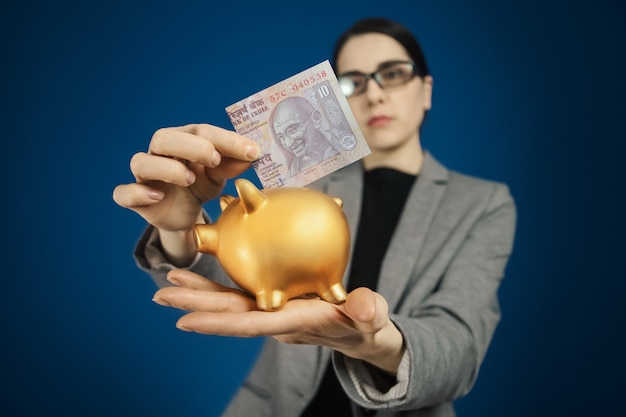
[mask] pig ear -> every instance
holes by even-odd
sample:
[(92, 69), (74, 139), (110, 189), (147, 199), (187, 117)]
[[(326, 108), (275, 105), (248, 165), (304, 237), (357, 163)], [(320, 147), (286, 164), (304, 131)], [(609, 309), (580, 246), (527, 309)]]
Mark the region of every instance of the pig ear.
[(235, 197), (228, 195), (222, 195), (220, 199), (220, 207), (223, 212), (227, 206), (234, 200), (235, 200)]
[(251, 213), (257, 210), (264, 202), (266, 197), (259, 191), (253, 183), (247, 180), (242, 178), (235, 181), (235, 187), (241, 200), (245, 213)]
[(336, 197), (332, 197), (332, 198), (339, 207), (343, 207), (343, 202), (341, 198)]

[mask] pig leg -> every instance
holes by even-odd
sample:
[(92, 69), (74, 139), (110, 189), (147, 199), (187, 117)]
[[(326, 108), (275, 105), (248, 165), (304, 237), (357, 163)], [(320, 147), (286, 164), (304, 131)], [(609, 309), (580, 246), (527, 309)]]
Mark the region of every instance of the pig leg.
[(321, 298), (329, 302), (336, 303), (340, 303), (346, 300), (347, 294), (342, 284), (340, 283), (336, 283), (328, 288), (328, 290), (324, 291), (320, 294)]
[(287, 300), (286, 294), (280, 290), (276, 290), (268, 291), (264, 290), (257, 293), (256, 296), (257, 305), (259, 309), (267, 311), (277, 310), (281, 308)]

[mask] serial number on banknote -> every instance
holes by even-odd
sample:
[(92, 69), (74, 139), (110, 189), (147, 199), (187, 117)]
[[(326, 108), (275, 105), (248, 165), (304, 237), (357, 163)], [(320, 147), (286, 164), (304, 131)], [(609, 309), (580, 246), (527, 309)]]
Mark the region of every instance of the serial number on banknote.
[[(298, 90), (309, 87), (311, 85), (326, 78), (328, 74), (323, 70), (302, 80), (297, 81), (290, 85), (288, 89), (292, 92), (298, 92)], [(283, 98), (288, 96), (288, 90), (284, 89), (275, 93), (270, 96), (270, 102), (275, 102)]]

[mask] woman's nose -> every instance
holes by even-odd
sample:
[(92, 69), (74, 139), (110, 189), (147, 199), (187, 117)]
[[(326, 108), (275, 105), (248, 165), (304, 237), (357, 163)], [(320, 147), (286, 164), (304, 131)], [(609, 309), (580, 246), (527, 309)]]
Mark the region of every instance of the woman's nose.
[(370, 78), (366, 81), (367, 83), (367, 87), (364, 93), (368, 100), (368, 102), (372, 103), (381, 101), (384, 95), (383, 89), (379, 85), (374, 78)]

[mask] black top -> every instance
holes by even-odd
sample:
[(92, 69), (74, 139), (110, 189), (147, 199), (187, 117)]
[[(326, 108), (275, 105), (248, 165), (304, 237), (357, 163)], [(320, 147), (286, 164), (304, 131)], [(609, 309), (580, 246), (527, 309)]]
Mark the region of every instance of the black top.
[[(364, 185), (361, 210), (347, 290), (349, 292), (358, 287), (367, 287), (376, 291), (382, 262), (411, 188), (417, 176), (408, 174), (389, 168), (378, 168), (364, 173)], [(316, 395), (300, 417), (308, 417), (319, 416), (330, 417), (346, 417), (351, 415), (350, 401), (340, 385), (332, 366), (332, 361), (329, 361), (323, 379)]]
[(358, 287), (363, 286), (376, 290), (382, 262), (411, 188), (417, 176), (408, 174), (389, 168), (378, 168), (364, 173), (364, 186), (362, 204), (362, 208), (352, 260), (351, 270), (347, 290), (349, 292)]

